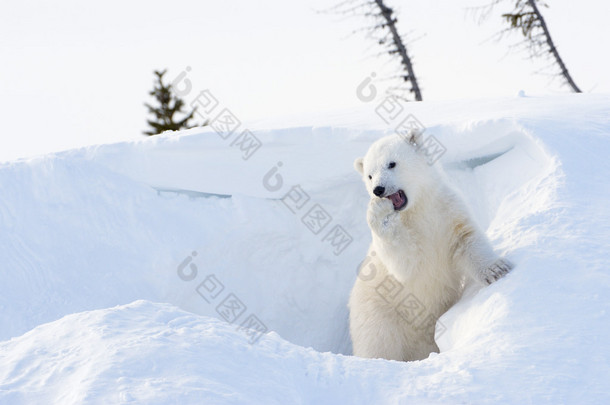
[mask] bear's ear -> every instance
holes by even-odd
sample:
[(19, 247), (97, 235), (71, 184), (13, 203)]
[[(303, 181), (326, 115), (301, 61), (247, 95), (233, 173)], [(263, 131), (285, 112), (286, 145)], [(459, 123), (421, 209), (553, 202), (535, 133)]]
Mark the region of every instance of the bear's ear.
[(354, 167), (358, 173), (363, 174), (363, 158), (361, 157), (359, 158), (357, 158), (354, 162)]
[(422, 145), (422, 139), (423, 131), (419, 129), (413, 129), (408, 132), (407, 139), (408, 143), (417, 148), (420, 148)]

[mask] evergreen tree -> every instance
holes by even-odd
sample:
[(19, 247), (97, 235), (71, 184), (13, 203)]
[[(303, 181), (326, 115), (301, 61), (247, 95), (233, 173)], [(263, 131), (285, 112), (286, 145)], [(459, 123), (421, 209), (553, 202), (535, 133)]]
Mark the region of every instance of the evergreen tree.
[(159, 103), (159, 107), (154, 107), (147, 103), (145, 105), (151, 114), (155, 116), (154, 120), (146, 120), (152, 129), (143, 133), (152, 136), (168, 130), (177, 130), (189, 128), (189, 121), (193, 118), (196, 108), (183, 118), (175, 122), (174, 114), (183, 114), (184, 101), (173, 93), (171, 84), (164, 85), (163, 80), (166, 70), (161, 71), (154, 71), (157, 81), (153, 90), (148, 93)]

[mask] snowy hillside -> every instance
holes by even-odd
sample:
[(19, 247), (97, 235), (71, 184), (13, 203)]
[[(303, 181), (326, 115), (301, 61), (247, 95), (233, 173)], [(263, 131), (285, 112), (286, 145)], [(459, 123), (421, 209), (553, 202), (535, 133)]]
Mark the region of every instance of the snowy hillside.
[(261, 146), (256, 149), (239, 137), (246, 124), (233, 134), (218, 135), (211, 127), (130, 142), (80, 149), (0, 165), (0, 404), (63, 403), (234, 404), (507, 403), (605, 403), (610, 401), (610, 186), (610, 96), (571, 95), (558, 97), (408, 104), (406, 111), (423, 123), (446, 151), (440, 159), (450, 181), (458, 187), (496, 249), (518, 265), (507, 277), (481, 291), (472, 291), (442, 318), (436, 328), (441, 352), (419, 362), (405, 363), (352, 357), (347, 325), (347, 298), (371, 238), (364, 216), (368, 197), (351, 163), (375, 140), (392, 131), (369, 103), (359, 111), (247, 124)]

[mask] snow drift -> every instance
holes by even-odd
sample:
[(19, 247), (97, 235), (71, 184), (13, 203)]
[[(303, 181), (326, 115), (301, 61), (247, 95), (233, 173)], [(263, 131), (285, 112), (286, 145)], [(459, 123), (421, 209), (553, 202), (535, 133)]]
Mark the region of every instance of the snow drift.
[(347, 298), (371, 237), (365, 219), (367, 195), (351, 163), (388, 130), (371, 106), (353, 113), (295, 120), (289, 123), (253, 123), (250, 128), (263, 145), (244, 160), (244, 150), (207, 127), (145, 140), (81, 149), (0, 165), (0, 256), (0, 403), (401, 403), (409, 399), (421, 403), (601, 403), (609, 399), (610, 330), (608, 319), (610, 284), (608, 189), (610, 138), (610, 96), (572, 95), (563, 97), (413, 104), (408, 108), (447, 149), (440, 160), (450, 181), (458, 187), (496, 249), (518, 265), (508, 277), (478, 292), (473, 290), (439, 320), (444, 329), (437, 339), (442, 352), (412, 363), (352, 358), (347, 327)]

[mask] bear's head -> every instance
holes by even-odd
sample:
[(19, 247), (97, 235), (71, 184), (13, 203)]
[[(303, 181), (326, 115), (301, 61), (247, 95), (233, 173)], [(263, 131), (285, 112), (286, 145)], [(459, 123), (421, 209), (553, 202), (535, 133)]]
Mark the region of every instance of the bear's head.
[(421, 135), (413, 132), (407, 139), (395, 134), (380, 139), (371, 145), (364, 158), (357, 158), (354, 163), (355, 169), (361, 174), (369, 195), (373, 198), (389, 198), (397, 211), (405, 210), (414, 205), (418, 198), (424, 193), (427, 186), (435, 177), (431, 175), (432, 169), (428, 164), (425, 157), (418, 153), (418, 147)]

